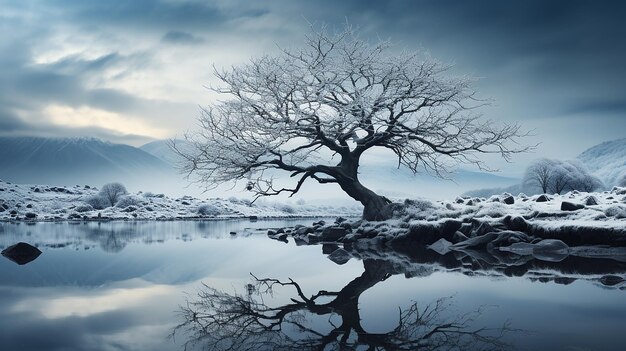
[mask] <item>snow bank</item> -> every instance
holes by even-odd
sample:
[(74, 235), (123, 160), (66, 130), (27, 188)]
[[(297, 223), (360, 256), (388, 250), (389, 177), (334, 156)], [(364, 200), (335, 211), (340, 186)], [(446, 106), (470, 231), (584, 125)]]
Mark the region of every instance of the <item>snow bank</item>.
[(0, 180), (0, 221), (50, 221), (73, 220), (176, 220), (199, 219), (266, 218), (316, 217), (335, 216), (360, 216), (363, 208), (356, 204), (352, 206), (321, 206), (301, 204), (271, 203), (250, 204), (249, 200), (241, 200), (234, 198), (224, 199), (218, 198), (204, 199), (188, 196), (173, 198), (160, 194), (146, 193), (140, 192), (123, 196), (116, 205), (98, 209), (102, 204), (93, 201), (98, 198), (98, 188), (89, 186), (59, 187), (55, 186), (14, 184)]

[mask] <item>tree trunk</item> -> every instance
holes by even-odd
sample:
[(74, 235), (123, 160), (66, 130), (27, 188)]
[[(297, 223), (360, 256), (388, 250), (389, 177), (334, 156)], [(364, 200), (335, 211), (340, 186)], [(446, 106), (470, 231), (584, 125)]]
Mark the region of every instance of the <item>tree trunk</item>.
[(370, 221), (383, 221), (391, 218), (392, 212), (390, 207), (391, 201), (383, 196), (378, 195), (373, 191), (362, 185), (358, 179), (359, 156), (351, 157), (347, 155), (343, 155), (342, 160), (339, 164), (340, 173), (336, 178), (340, 187), (351, 197), (363, 204), (364, 208), (363, 213), (363, 219)]
[(383, 221), (391, 218), (392, 212), (390, 207), (391, 201), (384, 197), (377, 194), (364, 186), (356, 179), (349, 182), (339, 182), (340, 187), (349, 195), (356, 200), (362, 203), (364, 207), (363, 214), (363, 219), (370, 221)]

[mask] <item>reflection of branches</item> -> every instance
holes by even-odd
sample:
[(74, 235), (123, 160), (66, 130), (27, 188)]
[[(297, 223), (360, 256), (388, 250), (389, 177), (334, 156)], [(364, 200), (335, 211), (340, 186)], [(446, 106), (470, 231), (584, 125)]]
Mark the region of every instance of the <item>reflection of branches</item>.
[[(366, 261), (364, 273), (336, 292), (322, 290), (308, 297), (294, 280), (260, 279), (254, 277), (254, 284), (249, 284), (246, 294), (229, 294), (205, 285), (198, 295), (198, 299), (191, 301), (181, 308), (182, 323), (175, 328), (171, 336), (182, 334), (189, 340), (185, 343), (185, 349), (201, 344), (205, 350), (354, 350), (358, 349), (379, 350), (464, 350), (478, 348), (482, 350), (497, 350), (509, 348), (502, 340), (504, 333), (513, 330), (506, 324), (496, 329), (486, 328), (471, 329), (477, 318), (482, 314), (482, 309), (447, 319), (441, 315), (451, 307), (451, 298), (442, 298), (422, 309), (416, 302), (405, 309), (400, 309), (398, 325), (387, 333), (369, 333), (362, 328), (358, 305), (360, 294), (391, 275)], [(272, 297), (275, 289), (284, 287), (293, 288), (297, 296), (290, 298), (289, 303), (270, 306), (263, 298)], [(327, 323), (320, 323), (316, 316), (327, 316)], [(336, 317), (342, 319), (339, 324)]]

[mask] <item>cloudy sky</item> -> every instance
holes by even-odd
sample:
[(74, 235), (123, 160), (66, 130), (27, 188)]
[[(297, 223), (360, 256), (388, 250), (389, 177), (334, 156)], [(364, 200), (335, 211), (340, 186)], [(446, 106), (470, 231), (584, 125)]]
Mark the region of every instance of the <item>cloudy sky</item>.
[[(278, 46), (297, 46), (308, 29), (307, 22), (323, 23), (340, 28), (346, 19), (370, 37), (391, 38), (401, 46), (424, 50), (443, 62), (454, 63), (456, 72), (478, 77), (477, 88), (481, 95), (493, 99), (495, 103), (483, 112), (487, 117), (503, 121), (517, 121), (536, 135), (527, 142), (541, 142), (537, 153), (541, 156), (570, 158), (598, 142), (626, 136), (626, 26), (623, 21), (626, 11), (626, 3), (619, 1), (360, 1), (228, 1), (173, 0), (147, 1), (0, 0), (0, 135), (90, 136), (137, 145), (151, 140), (172, 137), (194, 127), (200, 105), (209, 105), (216, 97), (203, 86), (213, 83), (212, 66), (225, 67), (265, 53), (275, 52)], [(539, 156), (534, 154), (518, 157), (516, 165)]]

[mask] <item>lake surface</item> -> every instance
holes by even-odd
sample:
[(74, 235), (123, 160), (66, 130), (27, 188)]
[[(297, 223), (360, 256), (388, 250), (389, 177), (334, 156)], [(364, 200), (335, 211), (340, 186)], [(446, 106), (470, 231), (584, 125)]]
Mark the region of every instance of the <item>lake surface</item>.
[[(603, 284), (600, 280), (607, 260), (597, 267), (590, 261), (581, 264), (592, 266), (578, 269), (569, 264), (560, 269), (559, 278), (552, 277), (553, 266), (522, 276), (508, 276), (478, 267), (446, 269), (401, 257), (354, 259), (340, 266), (327, 257), (334, 247), (327, 245), (298, 246), (291, 240), (287, 243), (269, 239), (261, 228), (289, 226), (299, 223), (310, 224), (313, 219), (288, 221), (147, 222), (0, 224), (0, 246), (4, 248), (21, 241), (38, 247), (43, 253), (31, 263), (20, 265), (0, 256), (0, 349), (8, 350), (166, 350), (231, 348), (237, 350), (274, 349), (336, 349), (339, 342), (360, 350), (372, 346), (381, 349), (506, 349), (506, 344), (520, 350), (625, 350), (626, 292), (623, 284)], [(623, 275), (623, 263), (608, 263), (610, 273)], [(251, 274), (258, 278), (278, 279), (257, 281)]]

